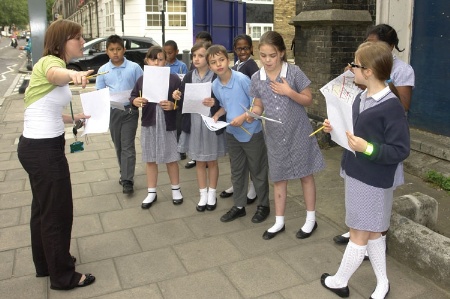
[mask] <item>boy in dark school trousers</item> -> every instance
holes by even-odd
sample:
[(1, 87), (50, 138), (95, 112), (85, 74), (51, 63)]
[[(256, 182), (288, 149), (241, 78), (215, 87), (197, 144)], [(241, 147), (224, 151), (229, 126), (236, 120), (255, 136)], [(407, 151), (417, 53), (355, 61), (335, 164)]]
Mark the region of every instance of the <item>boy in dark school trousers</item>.
[[(135, 191), (133, 190), (136, 159), (135, 142), (135, 137), (138, 124), (139, 113), (138, 108), (132, 106), (128, 101), (124, 101), (124, 110), (111, 108), (110, 115), (110, 123), (109, 128), (114, 145), (120, 169), (120, 176), (119, 183), (122, 185), (124, 194), (131, 194)], [(125, 51), (123, 39), (117, 35), (111, 35), (106, 42), (106, 52), (110, 59), (110, 61), (99, 68), (98, 73), (107, 72), (107, 74), (97, 77), (96, 82), (96, 88), (101, 89), (109, 87), (111, 94), (117, 93), (129, 90), (131, 92), (138, 78), (143, 75), (143, 71), (138, 64), (128, 60), (124, 56)]]
[(258, 199), (258, 206), (256, 212), (252, 218), (252, 223), (260, 223), (267, 219), (270, 212), (269, 200), (268, 167), (267, 152), (263, 134), (261, 121), (246, 122), (246, 113), (242, 106), (249, 108), (252, 100), (249, 94), (250, 80), (246, 75), (230, 69), (228, 55), (225, 47), (218, 45), (213, 45), (206, 51), (206, 56), (209, 67), (218, 77), (212, 84), (213, 92), (219, 101), (221, 107), (212, 118), (217, 122), (218, 118), (226, 113), (226, 121), (231, 124), (226, 127), (226, 139), (231, 165), (231, 179), (234, 189), (234, 206), (220, 218), (221, 222), (229, 222), (246, 215), (247, 193), (249, 171), (254, 183)]

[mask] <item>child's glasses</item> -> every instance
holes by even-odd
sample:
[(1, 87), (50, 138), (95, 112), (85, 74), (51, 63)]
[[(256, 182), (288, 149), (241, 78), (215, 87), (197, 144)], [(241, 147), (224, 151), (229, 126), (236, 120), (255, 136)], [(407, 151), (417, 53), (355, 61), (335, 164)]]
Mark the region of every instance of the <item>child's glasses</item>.
[(241, 47), (235, 48), (236, 52), (247, 51), (251, 50), (250, 49), (250, 47), (246, 47), (248, 46), (244, 47)]
[(353, 62), (352, 62), (348, 64), (351, 68), (358, 68), (365, 69), (367, 68), (361, 65), (356, 64)]

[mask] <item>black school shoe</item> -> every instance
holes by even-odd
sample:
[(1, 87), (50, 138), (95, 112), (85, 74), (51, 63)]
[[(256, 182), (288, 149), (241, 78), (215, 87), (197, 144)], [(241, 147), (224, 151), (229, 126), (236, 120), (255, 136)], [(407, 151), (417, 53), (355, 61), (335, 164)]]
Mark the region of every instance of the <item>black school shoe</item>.
[(186, 169), (190, 169), (196, 166), (196, 161), (194, 160), (189, 161), (188, 163), (186, 163), (185, 167)]
[(229, 193), (224, 190), (224, 191), (221, 192), (219, 196), (222, 198), (227, 198), (232, 196), (233, 194), (233, 192)]
[(133, 187), (133, 183), (131, 181), (126, 180), (122, 181), (123, 193), (124, 194), (132, 194), (134, 191)]
[(270, 207), (262, 206), (260, 204), (257, 208), (256, 212), (252, 218), (251, 221), (254, 223), (260, 223), (266, 220), (270, 213)]
[(328, 287), (325, 283), (325, 279), (331, 274), (325, 273), (321, 275), (321, 282), (322, 286), (329, 290), (333, 292), (340, 297), (343, 298), (349, 297), (349, 290), (348, 286), (341, 288), (332, 288)]
[(350, 239), (350, 238), (345, 237), (341, 235), (338, 235), (334, 237), (333, 240), (336, 244), (347, 245)]
[(240, 209), (235, 206), (233, 206), (229, 211), (220, 218), (220, 221), (225, 222), (230, 222), (240, 217), (242, 217), (246, 215), (245, 207), (244, 207)]
[(296, 237), (299, 239), (305, 239), (310, 237), (317, 228), (318, 226), (316, 221), (314, 225), (314, 226), (311, 232), (309, 233), (304, 232), (301, 228), (296, 234)]

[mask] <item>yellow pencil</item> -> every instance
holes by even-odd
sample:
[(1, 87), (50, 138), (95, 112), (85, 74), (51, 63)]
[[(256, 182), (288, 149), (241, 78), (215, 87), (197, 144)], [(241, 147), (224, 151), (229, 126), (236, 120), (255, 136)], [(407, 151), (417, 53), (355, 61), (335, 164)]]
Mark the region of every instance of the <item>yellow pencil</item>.
[[(109, 73), (109, 71), (105, 71), (107, 72), (98, 73), (94, 75), (87, 76), (86, 79), (94, 78), (95, 77)], [(70, 82), (67, 83), (69, 84), (74, 83), (72, 82), (74, 81), (70, 81)]]
[(107, 72), (103, 72), (92, 75), (85, 77), (88, 79), (96, 77), (102, 75), (109, 73), (109, 71), (105, 71)]
[(242, 126), (239, 127), (247, 133), (247, 134), (252, 135), (251, 133)]
[[(174, 98), (174, 106), (173, 110), (176, 110), (177, 102), (176, 98), (175, 100)], [(176, 90), (179, 91), (179, 88)]]
[(254, 105), (255, 98), (255, 96), (252, 101), (251, 106), (249, 110), (251, 113)]
[(321, 126), (321, 127), (309, 135), (309, 137), (313, 136), (314, 135), (320, 131), (324, 129), (324, 126)]

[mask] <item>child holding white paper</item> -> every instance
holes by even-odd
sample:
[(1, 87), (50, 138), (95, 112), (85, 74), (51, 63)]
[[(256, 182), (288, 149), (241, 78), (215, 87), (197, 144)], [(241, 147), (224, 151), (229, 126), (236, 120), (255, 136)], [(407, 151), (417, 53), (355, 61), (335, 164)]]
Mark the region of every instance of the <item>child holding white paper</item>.
[[(130, 100), (131, 104), (136, 107), (142, 107), (141, 128), (141, 136), (142, 156), (143, 162), (146, 162), (148, 193), (141, 206), (144, 209), (149, 209), (153, 203), (157, 200), (156, 188), (158, 175), (158, 164), (165, 163), (171, 184), (173, 205), (178, 205), (183, 203), (183, 197), (180, 190), (178, 161), (180, 157), (177, 151), (176, 124), (176, 108), (175, 103), (171, 96), (174, 90), (178, 89), (182, 82), (176, 74), (170, 74), (169, 85), (169, 89), (167, 99), (162, 100), (158, 103), (149, 102), (142, 97), (143, 83), (143, 75), (138, 79), (131, 93)], [(165, 54), (162, 48), (158, 46), (153, 46), (148, 51), (145, 60), (146, 64), (153, 66), (165, 67), (166, 62)]]
[[(401, 164), (408, 156), (410, 152), (410, 141), (408, 123), (398, 91), (392, 82), (386, 82), (389, 78), (394, 64), (391, 50), (385, 42), (365, 42), (359, 46), (355, 54), (355, 60), (350, 64), (355, 74), (355, 83), (367, 86), (366, 90), (358, 95), (353, 104), (353, 134), (346, 131), (349, 147), (357, 153), (355, 154), (345, 149), (342, 158), (340, 172), (345, 184), (345, 193), (346, 223), (350, 230), (350, 238), (338, 270), (334, 276), (324, 272), (320, 280), (323, 286), (341, 297), (349, 297), (348, 281), (361, 264), (367, 250), (377, 281), (376, 288), (370, 297), (375, 299), (386, 298), (390, 290), (390, 286), (386, 271), (386, 240), (381, 234), (389, 228), (393, 201), (393, 192), (395, 188), (403, 183), (404, 179)], [(328, 133), (333, 130), (331, 122), (327, 118), (324, 123), (324, 132)]]
[[(182, 131), (178, 146), (178, 152), (184, 152), (188, 154), (192, 160), (195, 160), (197, 164), (196, 171), (200, 195), (200, 199), (196, 209), (199, 213), (206, 210), (211, 211), (215, 209), (217, 205), (216, 191), (219, 173), (218, 158), (226, 154), (224, 129), (213, 132), (209, 130), (204, 123), (200, 114), (196, 114), (184, 113), (182, 120)], [(180, 90), (174, 91), (172, 96), (177, 102), (179, 99), (180, 108), (182, 108), (184, 100), (183, 95), (185, 89), (185, 85), (191, 83), (197, 83), (210, 82), (214, 80), (216, 76), (209, 68), (206, 59), (206, 50), (212, 45), (208, 42), (201, 42), (195, 44), (192, 48), (194, 70), (190, 71), (183, 79)], [(203, 105), (210, 107), (210, 112), (208, 116), (214, 115), (220, 107), (218, 100), (213, 96), (203, 99)], [(225, 115), (220, 120), (225, 121)]]

